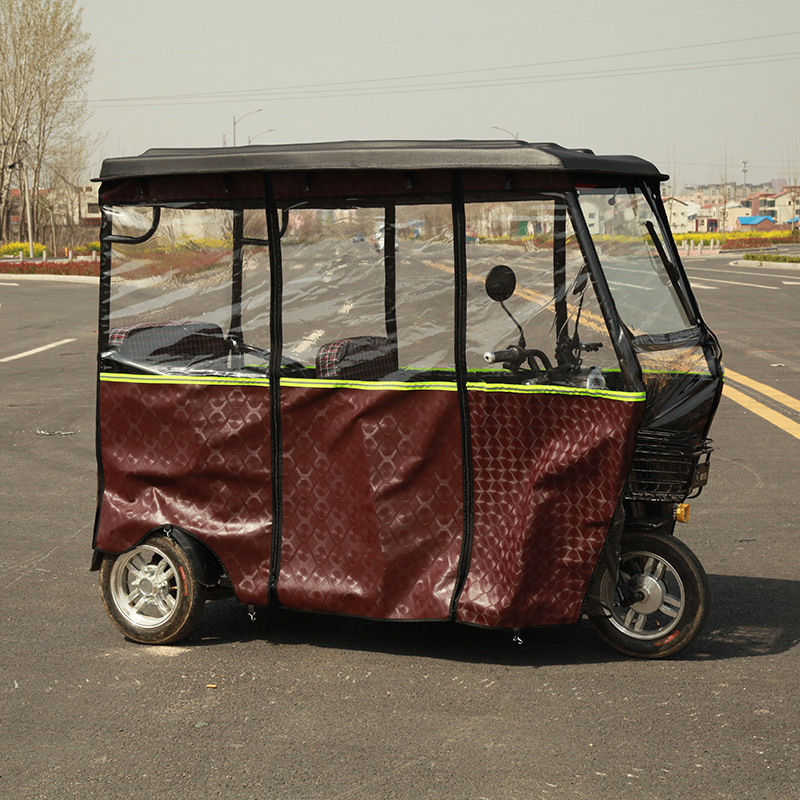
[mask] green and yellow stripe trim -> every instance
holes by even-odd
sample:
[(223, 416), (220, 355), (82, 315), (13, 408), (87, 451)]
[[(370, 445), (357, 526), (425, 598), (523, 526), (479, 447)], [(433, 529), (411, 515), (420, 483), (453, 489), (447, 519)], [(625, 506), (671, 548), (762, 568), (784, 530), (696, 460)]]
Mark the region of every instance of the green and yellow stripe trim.
[[(440, 391), (457, 392), (457, 383), (448, 381), (368, 381), (310, 378), (298, 378), (282, 377), (281, 388), (345, 389), (364, 391)], [(626, 392), (603, 389), (592, 389), (555, 385), (525, 385), (505, 383), (489, 383), (467, 381), (467, 390), (476, 392), (539, 395), (567, 395), (593, 397), (626, 402), (644, 402), (645, 392)], [(104, 372), (99, 374), (101, 382), (152, 385), (255, 387), (268, 388), (270, 379), (258, 377), (228, 376), (140, 375)]]

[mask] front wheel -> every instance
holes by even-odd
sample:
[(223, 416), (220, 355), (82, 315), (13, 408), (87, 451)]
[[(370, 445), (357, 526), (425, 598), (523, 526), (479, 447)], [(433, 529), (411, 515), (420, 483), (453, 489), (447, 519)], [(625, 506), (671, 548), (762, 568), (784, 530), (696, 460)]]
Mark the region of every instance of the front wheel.
[(186, 636), (196, 624), (204, 608), (206, 593), (205, 587), (198, 581), (191, 563), (183, 549), (174, 540), (158, 533), (131, 550), (116, 556), (106, 556), (101, 564), (99, 578), (101, 595), (105, 607), (114, 624), (127, 637), (137, 642), (148, 644), (170, 644)]
[(710, 599), (708, 580), (701, 564), (690, 548), (678, 539), (647, 533), (636, 533), (622, 537), (618, 580), (615, 586), (608, 572), (601, 581), (600, 594), (607, 613), (590, 617), (602, 638), (610, 645), (626, 655), (645, 658), (661, 658), (675, 654), (690, 644), (699, 633), (705, 621)]

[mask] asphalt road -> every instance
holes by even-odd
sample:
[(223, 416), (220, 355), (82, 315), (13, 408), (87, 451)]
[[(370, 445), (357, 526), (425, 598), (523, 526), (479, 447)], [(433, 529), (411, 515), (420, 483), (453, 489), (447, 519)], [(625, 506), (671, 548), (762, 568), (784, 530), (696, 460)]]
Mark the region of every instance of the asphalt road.
[[(589, 624), (526, 632), (519, 647), (508, 634), (435, 625), (368, 623), (292, 614), (260, 614), (254, 624), (233, 600), (209, 605), (195, 635), (176, 647), (146, 647), (123, 640), (104, 613), (89, 562), (95, 493), (94, 408), (95, 284), (0, 277), (0, 480), (3, 486), (0, 531), (0, 798), (160, 798), (459, 798), (500, 800), (542, 798), (797, 798), (800, 757), (800, 623), (798, 453), (800, 446), (800, 270), (783, 265), (731, 267), (729, 256), (686, 260), (704, 314), (722, 340), (730, 380), (712, 431), (715, 445), (709, 486), (692, 505), (692, 520), (678, 532), (700, 557), (709, 573), (714, 602), (705, 634), (691, 650), (668, 662), (644, 662), (618, 656), (601, 642)], [(58, 342), (57, 346), (17, 358), (22, 353)]]

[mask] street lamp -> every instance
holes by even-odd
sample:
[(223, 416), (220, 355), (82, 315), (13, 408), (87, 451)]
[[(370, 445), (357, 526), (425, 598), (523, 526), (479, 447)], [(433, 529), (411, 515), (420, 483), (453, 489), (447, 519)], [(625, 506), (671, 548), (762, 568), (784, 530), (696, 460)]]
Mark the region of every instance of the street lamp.
[(252, 137), (248, 137), (248, 145), (252, 143), (256, 139), (261, 136), (274, 131), (275, 129), (276, 128), (271, 128), (269, 129), (261, 132)]
[(263, 109), (262, 108), (249, 112), (239, 117), (238, 119), (233, 115), (233, 146), (236, 147), (236, 125), (244, 118), (253, 114), (261, 112)]
[(492, 126), (492, 130), (493, 129), (509, 134), (514, 140), (519, 141), (518, 134), (513, 133), (507, 129), (500, 127), (496, 126)]

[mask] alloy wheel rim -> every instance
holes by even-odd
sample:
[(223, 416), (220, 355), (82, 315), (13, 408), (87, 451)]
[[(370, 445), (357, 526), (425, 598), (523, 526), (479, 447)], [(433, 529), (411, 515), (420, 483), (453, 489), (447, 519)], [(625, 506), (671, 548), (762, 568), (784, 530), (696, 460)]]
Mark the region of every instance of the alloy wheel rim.
[(627, 636), (643, 640), (651, 640), (661, 638), (676, 629), (682, 617), (686, 602), (685, 588), (680, 576), (670, 563), (653, 553), (646, 551), (633, 551), (624, 554), (620, 567), (620, 580), (626, 582), (637, 598), (633, 604), (623, 606), (617, 605), (612, 606), (610, 621), (612, 625)]
[(155, 628), (168, 622), (176, 612), (181, 585), (177, 566), (162, 551), (148, 545), (143, 545), (117, 558), (112, 568), (110, 583), (112, 598), (118, 610), (128, 622), (140, 628)]

